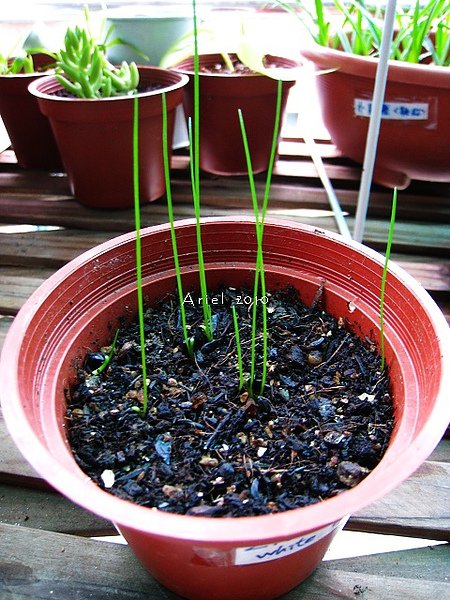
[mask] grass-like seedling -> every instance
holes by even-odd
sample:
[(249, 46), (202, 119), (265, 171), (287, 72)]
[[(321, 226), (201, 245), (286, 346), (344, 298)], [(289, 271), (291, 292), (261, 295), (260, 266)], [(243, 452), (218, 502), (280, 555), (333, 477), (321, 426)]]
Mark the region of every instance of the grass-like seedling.
[(383, 370), (385, 366), (385, 345), (384, 322), (384, 305), (385, 293), (388, 269), (393, 238), (396, 215), (397, 201), (397, 188), (394, 188), (389, 229), (385, 257), (385, 261), (382, 275), (380, 295), (380, 343), (381, 365), (381, 369)]
[(196, 232), (200, 287), (204, 320), (203, 326), (204, 332), (208, 340), (212, 340), (213, 336), (213, 329), (211, 315), (211, 309), (208, 302), (208, 295), (201, 234), (200, 213), (200, 100), (199, 85), (200, 87), (199, 68), (198, 33), (197, 24), (197, 5), (196, 0), (192, 0), (193, 16), (194, 38), (194, 120), (189, 122), (189, 128), (191, 178), (193, 199), (196, 222)]
[(92, 375), (95, 376), (101, 374), (108, 366), (115, 351), (116, 346), (119, 333), (120, 329), (117, 329), (117, 330), (112, 343), (110, 349), (103, 362), (98, 368), (93, 371), (92, 370)]
[(199, 171), (197, 167), (199, 163), (198, 148), (198, 144), (194, 141), (197, 137), (195, 131), (195, 123), (193, 134), (192, 120), (189, 119), (188, 124), (190, 163), (190, 171), (194, 211), (196, 222), (196, 231), (197, 249), (199, 273), (200, 291), (202, 300), (203, 320), (203, 328), (205, 335), (210, 342), (213, 337), (213, 331), (211, 311), (208, 301), (208, 295), (202, 243), (200, 217), (201, 213), (200, 208), (200, 198)]
[(18, 56), (11, 60), (6, 56), (0, 54), (0, 75), (13, 75), (21, 73), (26, 74), (31, 74), (35, 72), (34, 62), (33, 59), (32, 54), (28, 53), (22, 56)]
[[(36, 48), (25, 51), (21, 51), (13, 58), (10, 57), (12, 56), (0, 54), (0, 75), (32, 74), (44, 70), (48, 70), (52, 68), (51, 60), (57, 60), (54, 54), (43, 48)], [(48, 55), (50, 62), (51, 63), (40, 69), (35, 66), (34, 55), (37, 54), (43, 54)]]
[(140, 231), (141, 230), (140, 207), (139, 178), (139, 101), (135, 96), (133, 108), (133, 174), (134, 206), (136, 241), (135, 247), (136, 259), (136, 273), (137, 293), (138, 315), (141, 355), (143, 402), (140, 411), (142, 415), (146, 415), (148, 408), (147, 375), (145, 341), (144, 314), (143, 289), (142, 280), (142, 257)]
[(243, 389), (244, 383), (244, 376), (242, 354), (242, 349), (240, 340), (240, 336), (238, 320), (236, 308), (233, 304), (231, 308), (232, 309), (232, 313), (236, 344), (237, 356), (238, 361), (239, 379), (239, 390)]
[[(262, 340), (263, 344), (262, 357), (262, 367), (261, 384), (259, 393), (263, 395), (267, 374), (267, 354), (268, 350), (267, 339), (267, 323), (266, 288), (264, 267), (263, 248), (264, 222), (268, 205), (271, 180), (275, 160), (281, 115), (282, 87), (282, 81), (278, 80), (277, 97), (273, 135), (262, 208), (260, 214), (253, 173), (250, 150), (246, 133), (244, 118), (240, 109), (238, 113), (246, 159), (250, 189), (255, 219), (257, 250), (253, 295), (251, 338), (251, 347), (249, 391), (253, 394), (254, 388), (256, 365), (257, 310), (258, 304), (261, 304), (262, 320)], [(261, 294), (259, 298), (259, 289)]]
[[(384, 15), (385, 10), (382, 4), (366, 2), (365, 0), (334, 0), (334, 7), (330, 9), (323, 0), (314, 0), (314, 5), (304, 0), (296, 0), (295, 4), (278, 0), (278, 4), (298, 17), (304, 25), (312, 37), (319, 45), (342, 49), (346, 52), (366, 56), (378, 56), (381, 44)], [(396, 26), (390, 53), (390, 59), (415, 63), (420, 63), (430, 61), (436, 65), (443, 66), (450, 66), (450, 14), (448, 8), (448, 0), (429, 0), (425, 3), (417, 0), (411, 4), (403, 3), (396, 10)]]
[(163, 158), (166, 188), (167, 205), (170, 227), (172, 249), (173, 253), (180, 310), (180, 314), (184, 340), (188, 353), (192, 358), (194, 354), (194, 342), (193, 338), (189, 336), (184, 301), (184, 296), (179, 262), (178, 249), (175, 231), (173, 207), (172, 198), (170, 176), (170, 168), (168, 142), (167, 102), (165, 93), (162, 93), (162, 100), (163, 128)]

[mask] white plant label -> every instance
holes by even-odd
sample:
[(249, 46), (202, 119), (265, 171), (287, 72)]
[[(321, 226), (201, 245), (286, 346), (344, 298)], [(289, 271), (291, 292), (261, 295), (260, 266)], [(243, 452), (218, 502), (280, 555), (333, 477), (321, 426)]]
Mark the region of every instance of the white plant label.
[(235, 549), (234, 565), (244, 565), (255, 564), (279, 559), (302, 550), (328, 535), (347, 519), (338, 521), (318, 530), (310, 532), (306, 535), (274, 543), (264, 545), (247, 547), (242, 547)]
[[(391, 120), (406, 120), (421, 121), (428, 120), (429, 116), (429, 103), (409, 102), (383, 102), (382, 109), (381, 118)], [(354, 112), (355, 116), (364, 117), (370, 117), (372, 109), (372, 101), (366, 99), (354, 98)]]

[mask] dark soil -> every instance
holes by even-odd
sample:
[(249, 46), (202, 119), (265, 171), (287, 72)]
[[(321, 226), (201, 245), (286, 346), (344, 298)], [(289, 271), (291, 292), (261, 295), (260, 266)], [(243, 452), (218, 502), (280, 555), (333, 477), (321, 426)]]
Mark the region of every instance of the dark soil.
[(233, 66), (233, 71), (223, 62), (218, 62), (211, 66), (200, 66), (199, 71), (201, 73), (211, 74), (244, 75), (254, 74), (254, 72), (248, 67), (242, 63), (236, 58), (230, 57), (231, 62)]
[[(137, 89), (138, 93), (145, 93), (155, 91), (163, 88), (164, 86), (159, 83), (148, 83), (144, 84), (140, 83)], [(76, 96), (67, 90), (63, 88), (57, 90), (50, 95), (66, 98), (79, 98)], [(123, 97), (129, 97), (131, 94), (124, 94)]]
[[(380, 371), (380, 360), (372, 340), (362, 340), (347, 331), (343, 319), (335, 320), (320, 308), (320, 292), (312, 309), (304, 306), (291, 288), (268, 295), (268, 376), (263, 396), (240, 390), (235, 338), (230, 304), (236, 304), (245, 370), (249, 370), (251, 310), (244, 302), (252, 300), (248, 294), (227, 287), (211, 298), (215, 339), (209, 343), (202, 332), (202, 307), (185, 304), (196, 341), (195, 360), (190, 359), (184, 348), (177, 302), (172, 298), (146, 312), (146, 342), (149, 409), (145, 418), (139, 413), (143, 396), (138, 325), (121, 330), (110, 364), (99, 376), (91, 373), (102, 363), (109, 349), (89, 353), (78, 374), (79, 383), (68, 395), (67, 421), (70, 440), (78, 465), (101, 487), (122, 498), (170, 512), (206, 516), (249, 516), (284, 511), (318, 502), (355, 486), (376, 466), (385, 452), (393, 426), (393, 410), (387, 374)], [(261, 372), (259, 359), (256, 373)], [(258, 337), (258, 353), (262, 342)]]
[[(239, 60), (236, 55), (232, 54), (228, 56), (233, 67), (232, 71), (226, 64), (224, 60), (219, 61), (213, 65), (200, 65), (199, 70), (200, 73), (210, 74), (243, 75), (253, 75), (257, 73), (251, 69)], [(271, 61), (269, 56), (263, 58), (263, 64), (265, 68), (275, 67), (276, 65)]]

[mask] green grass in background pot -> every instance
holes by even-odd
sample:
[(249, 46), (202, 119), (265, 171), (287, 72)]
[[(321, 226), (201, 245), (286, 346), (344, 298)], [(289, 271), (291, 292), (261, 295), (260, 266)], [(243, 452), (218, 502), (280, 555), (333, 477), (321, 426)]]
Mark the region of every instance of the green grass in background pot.
[[(312, 3), (305, 0), (295, 0), (294, 4), (278, 0), (276, 3), (299, 18), (315, 42), (320, 45), (342, 50), (348, 53), (366, 56), (378, 57), (381, 42), (384, 13), (384, 7), (381, 3), (373, 4), (364, 0), (334, 0), (334, 5), (327, 6), (324, 0), (316, 0)], [(396, 11), (396, 24), (390, 56), (391, 59), (413, 63), (432, 63), (439, 66), (450, 66), (450, 13), (448, 0), (430, 0), (426, 2), (417, 1), (399, 6)]]

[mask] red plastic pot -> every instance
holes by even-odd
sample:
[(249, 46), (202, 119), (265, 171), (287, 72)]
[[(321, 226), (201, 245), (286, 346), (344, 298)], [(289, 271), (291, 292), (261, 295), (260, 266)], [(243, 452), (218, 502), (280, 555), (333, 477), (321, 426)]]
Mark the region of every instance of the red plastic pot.
[[(242, 109), (252, 161), (253, 173), (266, 171), (269, 163), (276, 109), (277, 89), (278, 84), (276, 80), (260, 74), (220, 74), (200, 72), (200, 95), (199, 103), (200, 111), (200, 168), (207, 172), (220, 175), (247, 175), (247, 167), (237, 109)], [(194, 85), (193, 81), (194, 69), (193, 56), (172, 67), (177, 71), (190, 75), (190, 79), (183, 102), (186, 118), (194, 117)], [(209, 69), (224, 62), (220, 54), (208, 54), (199, 56), (199, 69)], [(292, 68), (298, 66), (295, 62), (284, 58), (270, 57), (270, 61), (273, 66)], [(296, 82), (288, 81), (283, 83), (282, 112), (284, 113), (289, 89)]]
[[(48, 117), (57, 142), (73, 194), (80, 203), (90, 207), (116, 209), (133, 207), (133, 118), (134, 102), (131, 96), (100, 99), (82, 99), (55, 95), (62, 87), (53, 76), (31, 83), (29, 90), (37, 98), (41, 111)], [(166, 93), (168, 117), (168, 146), (171, 147), (175, 109), (182, 102), (183, 88), (188, 80), (187, 76), (155, 67), (139, 67), (141, 86), (157, 86), (156, 90), (137, 94), (139, 105), (139, 182), (141, 203), (150, 202), (163, 196), (165, 192), (165, 182), (163, 164), (162, 119), (162, 91)]]
[[(62, 171), (62, 162), (48, 120), (41, 113), (35, 98), (29, 94), (28, 87), (31, 82), (42, 78), (48, 75), (44, 71), (31, 74), (0, 75), (0, 114), (3, 120), (13, 147), (19, 165), (28, 169), (38, 169), (52, 171)], [(54, 62), (48, 55), (34, 55), (34, 63), (36, 68), (44, 68)]]
[[(65, 400), (63, 390), (74, 381), (76, 364), (83, 360), (87, 348), (94, 349), (109, 341), (120, 317), (133, 318), (136, 312), (134, 232), (111, 240), (85, 253), (58, 271), (33, 294), (16, 317), (4, 345), (0, 370), (0, 386), (4, 418), (14, 440), (28, 461), (53, 487), (84, 508), (115, 522), (140, 560), (159, 581), (183, 597), (198, 600), (265, 600), (277, 597), (301, 582), (315, 569), (343, 519), (383, 495), (415, 471), (440, 440), (449, 419), (450, 357), (449, 331), (443, 315), (422, 287), (401, 269), (392, 264), (387, 280), (385, 313), (386, 351), (395, 402), (396, 425), (391, 443), (382, 461), (359, 485), (335, 497), (307, 507), (273, 515), (221, 519), (176, 515), (135, 505), (101, 490), (77, 467), (66, 439), (64, 423)], [(380, 284), (384, 257), (359, 244), (319, 229), (285, 221), (270, 221), (265, 226), (265, 262), (269, 289), (292, 283), (306, 303), (311, 303), (321, 281), (325, 281), (324, 308), (336, 317), (343, 317), (358, 335), (376, 337), (378, 329)], [(238, 287), (251, 282), (255, 258), (254, 221), (237, 219), (206, 219), (203, 224), (203, 244), (210, 292), (221, 283)], [(176, 289), (168, 224), (142, 230), (145, 296), (150, 304)], [(195, 224), (190, 220), (177, 223), (177, 236), (185, 289), (197, 288)]]
[[(392, 187), (406, 188), (412, 179), (450, 182), (450, 70), (446, 67), (439, 67), (428, 64), (411, 64), (400, 61), (390, 61), (374, 175), (376, 182)], [(375, 76), (378, 61), (374, 58), (359, 56), (316, 45), (302, 50), (303, 56), (314, 62), (317, 70), (336, 69), (330, 73), (318, 75), (316, 79), (324, 122), (334, 143), (342, 153), (358, 162), (363, 162)]]

